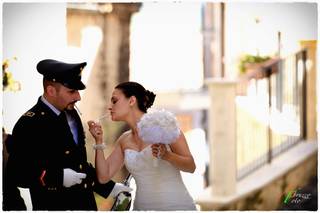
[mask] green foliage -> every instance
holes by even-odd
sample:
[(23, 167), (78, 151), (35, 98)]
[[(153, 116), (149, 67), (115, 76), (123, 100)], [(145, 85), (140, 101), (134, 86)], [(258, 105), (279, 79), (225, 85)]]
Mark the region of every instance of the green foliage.
[(246, 66), (249, 64), (255, 63), (259, 63), (269, 60), (270, 58), (269, 56), (265, 56), (253, 55), (247, 54), (240, 58), (239, 67), (239, 69), (241, 73), (245, 73), (246, 71)]
[(130, 199), (126, 198), (120, 203), (122, 204), (120, 204), (116, 207), (115, 211), (126, 211), (126, 209), (129, 203), (129, 200)]

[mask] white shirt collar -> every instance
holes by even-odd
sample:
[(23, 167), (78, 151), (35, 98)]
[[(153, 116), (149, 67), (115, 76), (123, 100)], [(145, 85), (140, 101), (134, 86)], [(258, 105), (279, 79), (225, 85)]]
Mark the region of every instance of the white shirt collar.
[(49, 107), (56, 115), (60, 115), (61, 111), (59, 110), (46, 100), (44, 96), (41, 96), (41, 101)]

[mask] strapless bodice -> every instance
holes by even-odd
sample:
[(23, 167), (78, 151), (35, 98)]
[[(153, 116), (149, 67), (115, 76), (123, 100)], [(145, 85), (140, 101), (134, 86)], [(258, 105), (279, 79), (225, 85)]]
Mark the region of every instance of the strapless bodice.
[[(158, 159), (152, 156), (151, 146), (148, 146), (139, 152), (131, 149), (125, 149), (124, 153), (125, 157), (125, 164), (128, 170), (132, 175), (136, 182), (137, 188), (134, 204), (134, 210), (195, 210), (195, 205), (184, 184), (181, 177), (180, 171), (173, 166), (168, 162), (164, 160)], [(158, 161), (157, 166), (154, 165), (154, 160)]]

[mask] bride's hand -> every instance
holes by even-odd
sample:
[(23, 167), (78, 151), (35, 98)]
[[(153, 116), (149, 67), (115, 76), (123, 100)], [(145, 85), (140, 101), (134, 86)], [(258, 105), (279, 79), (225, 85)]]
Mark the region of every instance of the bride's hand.
[(164, 159), (168, 152), (166, 147), (165, 144), (163, 144), (157, 143), (159, 144), (154, 144), (151, 146), (152, 150), (152, 155), (155, 157), (159, 157), (160, 159)]
[(93, 121), (88, 121), (87, 123), (89, 127), (89, 130), (91, 134), (94, 138), (95, 139), (97, 144), (100, 143), (102, 143), (103, 136), (103, 132), (102, 128), (100, 124)]

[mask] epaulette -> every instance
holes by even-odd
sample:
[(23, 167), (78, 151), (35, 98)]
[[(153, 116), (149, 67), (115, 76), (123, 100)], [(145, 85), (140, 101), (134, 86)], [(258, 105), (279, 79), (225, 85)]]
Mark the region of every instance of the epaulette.
[(22, 115), (25, 116), (32, 117), (36, 114), (34, 112), (30, 111), (27, 112)]

